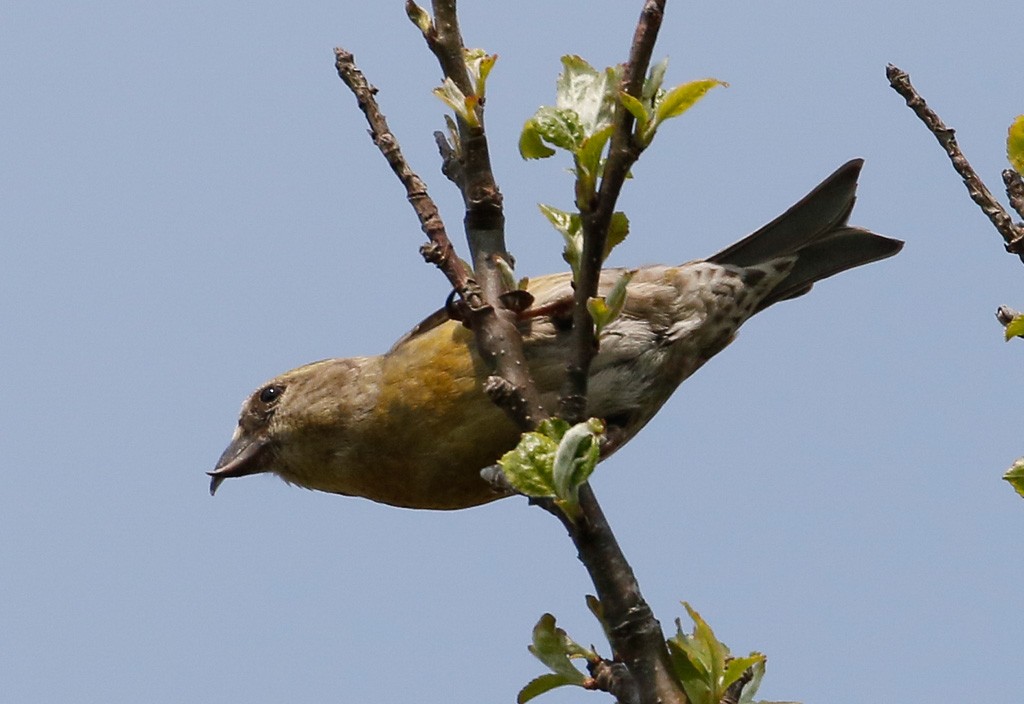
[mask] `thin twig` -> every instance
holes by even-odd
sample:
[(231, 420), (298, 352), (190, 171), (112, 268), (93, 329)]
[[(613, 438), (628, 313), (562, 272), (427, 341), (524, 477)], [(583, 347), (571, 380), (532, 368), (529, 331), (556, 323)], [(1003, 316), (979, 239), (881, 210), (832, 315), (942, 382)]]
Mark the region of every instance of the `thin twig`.
[(425, 183), (411, 168), (402, 153), (397, 139), (391, 131), (375, 99), (377, 89), (370, 84), (355, 63), (353, 54), (340, 47), (335, 49), (336, 67), (339, 76), (354, 95), (370, 127), (370, 136), (405, 188), (408, 201), (412, 206), (430, 243), (424, 246), (424, 257), (442, 270), (453, 287), (472, 310), (485, 305), (480, 292), (466, 267), (456, 254), (436, 205), (428, 193)]
[[(503, 262), (510, 264), (514, 262), (505, 245), (502, 196), (493, 174), (483, 120), (483, 105), (481, 100), (477, 108), (478, 124), (470, 125), (457, 116), (458, 144), (448, 148), (439, 141), (442, 158), (446, 163), (445, 173), (460, 189), (466, 209), (464, 223), (475, 275), (489, 309), (470, 321), (480, 353), (495, 372), (484, 389), (494, 392), (490, 397), (525, 430), (529, 430), (549, 415), (541, 402), (527, 365), (521, 337), (517, 325), (517, 313), (505, 307), (501, 298), (506, 292), (499, 266)], [(465, 95), (473, 95), (475, 90), (470, 78), (454, 0), (433, 0), (434, 19), (422, 34), (438, 61), (445, 77), (451, 79)], [(407, 13), (416, 8), (414, 2), (407, 0)], [(453, 157), (459, 160), (458, 167), (451, 163)]]
[(338, 47), (335, 51), (337, 70), (340, 78), (353, 93), (370, 126), (370, 135), (406, 189), (407, 197), (418, 217), (429, 242), (420, 248), (424, 258), (440, 268), (465, 304), (465, 318), (474, 331), (481, 356), (488, 360), (502, 381), (491, 379), (486, 388), (501, 392), (494, 400), (524, 429), (530, 429), (543, 417), (544, 412), (525, 364), (515, 362), (523, 359), (521, 337), (515, 325), (515, 313), (495, 307), (456, 253), (435, 204), (427, 192), (425, 184), (409, 166), (376, 101), (376, 89), (368, 83), (356, 65), (352, 53)]
[(935, 137), (946, 152), (954, 168), (963, 180), (970, 196), (986, 215), (1003, 238), (1006, 250), (1017, 255), (1024, 261), (1024, 227), (1015, 223), (1007, 212), (992, 194), (970, 164), (960, 148), (955, 137), (955, 130), (946, 126), (939, 116), (928, 106), (923, 98), (912, 85), (908, 74), (893, 64), (889, 64), (886, 69), (886, 74), (892, 88), (905, 99), (907, 104)]
[[(685, 703), (687, 698), (673, 675), (662, 629), (640, 591), (639, 585), (589, 484), (579, 488), (580, 518), (576, 523), (564, 520), (600, 599), (615, 657), (629, 668), (642, 702)], [(586, 416), (586, 396), (590, 365), (597, 348), (593, 325), (586, 303), (597, 293), (607, 233), (619, 194), (628, 173), (642, 151), (642, 147), (633, 135), (634, 117), (621, 104), (617, 107), (613, 132), (599, 190), (593, 203), (577, 203), (581, 211), (584, 241), (580, 274), (575, 284), (574, 337), (569, 359), (567, 388), (560, 402), (562, 416), (571, 422), (579, 422)], [(619, 89), (636, 97), (640, 95), (664, 12), (666, 0), (645, 0)]]
[[(568, 368), (567, 385), (560, 402), (560, 414), (571, 422), (581, 422), (586, 416), (586, 397), (590, 365), (597, 347), (593, 324), (586, 302), (597, 294), (607, 234), (619, 194), (630, 169), (639, 157), (643, 148), (633, 134), (634, 117), (621, 103), (616, 108), (614, 128), (599, 190), (593, 203), (579, 203), (584, 238), (580, 274), (575, 284), (574, 339)], [(629, 58), (624, 67), (619, 89), (635, 97), (640, 97), (667, 0), (645, 0), (632, 42)]]

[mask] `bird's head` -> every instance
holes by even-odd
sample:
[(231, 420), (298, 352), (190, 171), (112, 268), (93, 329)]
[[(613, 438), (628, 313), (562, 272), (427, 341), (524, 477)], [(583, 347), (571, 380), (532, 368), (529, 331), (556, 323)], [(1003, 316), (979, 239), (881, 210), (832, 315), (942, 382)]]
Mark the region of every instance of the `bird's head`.
[(211, 479), (210, 490), (212, 495), (225, 479), (269, 472), (275, 473), (287, 482), (311, 488), (322, 488), (325, 469), (333, 464), (332, 460), (344, 456), (347, 446), (355, 441), (360, 421), (372, 406), (378, 388), (374, 358), (351, 358), (319, 361), (287, 372), (265, 383), (252, 393), (243, 404), (232, 440), (209, 475)]

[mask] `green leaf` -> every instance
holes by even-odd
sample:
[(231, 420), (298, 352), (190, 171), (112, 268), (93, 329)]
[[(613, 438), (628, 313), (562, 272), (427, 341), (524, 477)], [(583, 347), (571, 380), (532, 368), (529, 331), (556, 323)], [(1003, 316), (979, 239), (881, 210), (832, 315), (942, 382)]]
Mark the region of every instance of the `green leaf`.
[(765, 673), (766, 667), (766, 658), (762, 658), (760, 661), (753, 664), (753, 675), (750, 681), (742, 688), (737, 704), (754, 704), (754, 697), (758, 690)]
[(625, 240), (629, 233), (629, 220), (625, 213), (620, 211), (615, 211), (612, 216), (606, 237), (603, 255), (603, 259), (607, 259), (613, 249), (618, 245)]
[(602, 157), (606, 146), (614, 130), (614, 125), (609, 125), (586, 137), (575, 154), (575, 174), (577, 178), (577, 203), (581, 197), (590, 198), (596, 193), (596, 185), (603, 161)]
[(572, 664), (570, 658), (578, 658), (597, 657), (594, 653), (578, 644), (569, 637), (563, 629), (557, 627), (555, 617), (548, 612), (539, 619), (532, 632), (532, 644), (528, 647), (529, 651), (557, 675), (566, 679), (567, 683), (582, 685), (588, 678)]
[(585, 598), (587, 607), (601, 625), (606, 636), (610, 636), (608, 625), (605, 619), (603, 605), (596, 596), (588, 594)]
[(708, 91), (717, 86), (728, 87), (727, 83), (714, 79), (701, 79), (678, 86), (666, 92), (663, 91), (654, 96), (653, 119), (642, 129), (638, 127), (637, 134), (644, 145), (650, 144), (657, 130), (664, 121), (679, 116), (701, 99)]
[(1024, 497), (1024, 458), (1019, 458), (1003, 476), (1003, 479), (1009, 482), (1014, 489), (1020, 496)]
[(518, 290), (523, 287), (517, 286), (514, 269), (502, 256), (495, 256), (494, 262), (498, 271), (502, 284), (503, 291), (509, 291)]
[(469, 75), (474, 87), (475, 93), (478, 100), (485, 96), (486, 80), (497, 59), (497, 55), (489, 55), (482, 49), (464, 49), (464, 58)]
[(1015, 337), (1024, 337), (1024, 315), (1018, 315), (1013, 317), (1005, 327), (1004, 334), (1006, 342)]
[(575, 153), (585, 138), (584, 129), (577, 113), (572, 109), (544, 106), (537, 110), (524, 127), (524, 131), (528, 129), (536, 132), (537, 138), (553, 146)]
[(604, 328), (616, 319), (620, 314), (626, 301), (628, 285), (636, 270), (630, 270), (622, 273), (607, 295), (602, 298), (592, 298), (588, 300), (588, 309), (594, 322), (599, 339)]
[(571, 213), (543, 204), (539, 204), (540, 210), (554, 227), (562, 234), (564, 241), (563, 258), (570, 265), (574, 279), (578, 278), (582, 255), (583, 239), (581, 218), (578, 213)]
[(591, 418), (568, 429), (561, 439), (554, 457), (552, 473), (557, 498), (570, 506), (576, 506), (578, 502), (578, 487), (586, 481), (598, 463), (600, 452), (599, 439), (604, 430), (604, 423), (599, 419)]
[(727, 86), (727, 84), (716, 79), (703, 79), (690, 82), (676, 87), (667, 92), (656, 107), (656, 119), (658, 123), (671, 118), (679, 116), (701, 99), (708, 91), (717, 86)]
[(556, 107), (574, 111), (578, 116), (585, 135), (594, 134), (612, 123), (614, 112), (614, 96), (621, 73), (621, 69), (606, 69), (600, 72), (580, 57), (575, 55), (562, 56), (563, 70), (556, 81)]
[(520, 154), (523, 159), (537, 159), (551, 157), (557, 152), (544, 144), (542, 139), (531, 119), (525, 123), (519, 139), (519, 150)]
[[(718, 640), (710, 626), (688, 603), (684, 602), (684, 606), (694, 623), (693, 637), (699, 642), (702, 652), (706, 654), (706, 665), (712, 686), (717, 687), (721, 681), (722, 675), (725, 668), (725, 660), (729, 653), (728, 648)], [(721, 688), (721, 694), (724, 694), (724, 688)]]
[(668, 59), (667, 57), (651, 67), (647, 79), (645, 80), (642, 92), (642, 98), (645, 104), (649, 105), (653, 105), (658, 95), (663, 93), (661, 88), (668, 65)]
[(1010, 163), (1014, 169), (1020, 174), (1024, 174), (1024, 115), (1019, 115), (1011, 125), (1008, 131), (1007, 144), (1007, 156)]
[(646, 131), (651, 118), (651, 113), (642, 101), (625, 92), (619, 92), (619, 98), (623, 105), (633, 116), (637, 122), (637, 130), (640, 134)]
[(696, 660), (684, 645), (682, 640), (677, 637), (668, 640), (670, 658), (676, 678), (682, 686), (690, 704), (719, 704), (713, 698), (710, 689), (706, 672), (699, 668)]
[(522, 435), (516, 447), (502, 456), (498, 461), (508, 481), (517, 492), (530, 497), (555, 497), (556, 493), (551, 470), (558, 445), (556, 441), (538, 432), (529, 432)]
[(527, 496), (556, 498), (556, 494), (553, 476), (553, 466), (559, 443), (570, 427), (568, 423), (557, 418), (541, 421), (535, 431), (524, 433), (516, 447), (506, 453), (498, 461), (508, 480), (515, 490)]
[(520, 690), (517, 696), (517, 704), (523, 704), (540, 695), (561, 686), (577, 684), (577, 683), (569, 680), (561, 675), (552, 673), (547, 673), (539, 676), (532, 680)]
[(718, 640), (710, 626), (690, 605), (684, 602), (685, 607), (694, 623), (693, 634), (685, 633), (677, 619), (677, 634), (667, 641), (673, 670), (692, 704), (719, 704), (729, 687), (740, 679), (748, 669), (753, 668), (754, 678), (744, 686), (741, 692), (741, 701), (749, 703), (760, 682), (766, 656), (759, 653), (752, 653), (745, 657), (731, 659), (728, 647)]
[(444, 83), (439, 87), (434, 89), (433, 93), (447, 105), (467, 123), (471, 126), (478, 127), (480, 123), (476, 113), (476, 106), (479, 100), (474, 96), (466, 96), (450, 78), (446, 77)]
[(723, 672), (721, 685), (725, 690), (741, 678), (748, 669), (752, 668), (755, 664), (764, 662), (766, 658), (763, 654), (757, 653), (752, 653), (748, 656), (734, 658), (728, 661)]

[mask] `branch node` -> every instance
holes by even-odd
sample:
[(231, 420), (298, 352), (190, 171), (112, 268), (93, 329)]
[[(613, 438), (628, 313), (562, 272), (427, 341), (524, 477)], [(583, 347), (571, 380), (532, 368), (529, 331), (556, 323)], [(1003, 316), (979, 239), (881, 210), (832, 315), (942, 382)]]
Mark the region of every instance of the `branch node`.
[(640, 695), (635, 679), (630, 671), (623, 663), (602, 659), (587, 662), (587, 667), (592, 679), (590, 688), (610, 693), (618, 700), (619, 704), (641, 704)]

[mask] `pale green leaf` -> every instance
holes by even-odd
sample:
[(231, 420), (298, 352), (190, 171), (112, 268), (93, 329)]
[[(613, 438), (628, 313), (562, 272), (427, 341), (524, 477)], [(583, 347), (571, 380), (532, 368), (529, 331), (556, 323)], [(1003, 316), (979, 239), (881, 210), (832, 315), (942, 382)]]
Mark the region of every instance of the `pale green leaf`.
[(517, 696), (517, 704), (523, 704), (538, 696), (561, 686), (572, 685), (580, 684), (567, 678), (559, 674), (547, 673), (539, 676), (532, 680), (520, 690)]
[(576, 172), (577, 178), (584, 184), (583, 191), (590, 197), (596, 190), (597, 177), (600, 171), (605, 147), (614, 129), (614, 125), (609, 125), (586, 137), (575, 154)]
[(627, 296), (628, 286), (637, 270), (629, 270), (622, 273), (606, 297), (606, 301), (609, 308), (616, 316), (619, 314), (624, 306)]
[(601, 298), (589, 298), (588, 303), (588, 309), (594, 322), (598, 337), (600, 337), (604, 328), (612, 322), (620, 315), (626, 301), (628, 285), (636, 271), (632, 270), (622, 273), (606, 296)]
[(604, 298), (592, 297), (587, 300), (587, 307), (595, 326), (599, 338), (603, 329), (613, 318), (609, 307)]
[(570, 638), (563, 629), (557, 627), (555, 617), (547, 612), (539, 620), (532, 631), (532, 643), (528, 650), (556, 674), (561, 676), (573, 684), (582, 684), (587, 677), (572, 664), (570, 658), (583, 658), (593, 655), (590, 651), (582, 647)]
[(576, 112), (570, 109), (545, 106), (539, 108), (526, 124), (534, 130), (541, 139), (551, 145), (575, 153), (585, 138), (584, 128)]
[(1024, 337), (1024, 315), (1018, 315), (1013, 317), (1009, 323), (1005, 326), (1004, 335), (1006, 341), (1019, 336)]
[(545, 204), (539, 204), (540, 210), (553, 226), (557, 230), (564, 235), (568, 235), (574, 231), (579, 229), (578, 223), (578, 215), (561, 210)]
[(1017, 459), (1009, 470), (1003, 475), (1003, 479), (1009, 482), (1016, 492), (1024, 498), (1024, 458)]
[(647, 105), (651, 105), (655, 103), (655, 99), (661, 92), (661, 88), (668, 65), (668, 59), (667, 57), (651, 67), (649, 74), (644, 83), (642, 94), (643, 100)]
[(720, 685), (723, 692), (729, 687), (743, 676), (746, 671), (758, 663), (763, 663), (765, 660), (765, 655), (758, 653), (752, 653), (746, 657), (737, 657), (729, 660), (724, 669)]
[(1019, 115), (1011, 125), (1008, 131), (1007, 144), (1007, 153), (1008, 159), (1013, 168), (1020, 174), (1024, 174), (1024, 115)]
[(506, 291), (513, 291), (519, 289), (515, 276), (514, 268), (501, 256), (496, 256), (494, 261), (502, 282), (502, 288)]
[(497, 55), (489, 55), (482, 49), (464, 49), (464, 57), (469, 75), (474, 87), (476, 97), (479, 99), (485, 97), (486, 80), (497, 59)]
[(498, 461), (508, 481), (517, 492), (529, 497), (555, 497), (555, 491), (552, 474), (552, 468), (558, 445), (556, 441), (538, 432), (529, 432), (522, 435), (517, 446), (502, 456)]
[(525, 124), (521, 133), (519, 141), (519, 150), (520, 154), (523, 159), (537, 159), (550, 157), (556, 153), (555, 150), (545, 145), (532, 120), (528, 120)]
[(581, 262), (583, 241), (582, 226), (579, 214), (566, 212), (545, 204), (539, 204), (540, 210), (556, 229), (562, 234), (564, 241), (563, 258), (570, 265), (574, 278), (577, 278)]
[(656, 109), (656, 121), (659, 125), (663, 121), (680, 115), (691, 107), (703, 97), (708, 91), (717, 86), (727, 86), (727, 84), (716, 79), (703, 79), (690, 82), (676, 87), (668, 91), (659, 102)]
[(614, 98), (621, 70), (615, 69), (597, 70), (579, 56), (571, 55), (562, 57), (563, 70), (556, 83), (556, 107), (563, 109), (571, 109), (578, 115), (585, 135), (593, 134), (612, 123), (614, 111)]
[(451, 79), (446, 77), (444, 83), (439, 87), (434, 89), (433, 93), (447, 105), (468, 124), (472, 126), (479, 126), (479, 121), (476, 112), (477, 97), (473, 96), (465, 96), (455, 83)]
[(557, 498), (573, 507), (578, 503), (577, 492), (580, 485), (585, 482), (596, 466), (599, 458), (599, 439), (604, 430), (604, 423), (598, 419), (592, 418), (573, 426), (561, 437), (554, 459), (552, 473)]
[(626, 239), (629, 233), (629, 220), (625, 213), (620, 211), (617, 211), (613, 213), (606, 236), (602, 260), (607, 259), (613, 249)]
[(625, 92), (619, 92), (619, 98), (623, 105), (633, 116), (637, 122), (637, 129), (641, 131), (645, 130), (651, 118), (651, 113), (642, 101)]

